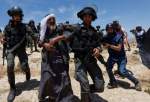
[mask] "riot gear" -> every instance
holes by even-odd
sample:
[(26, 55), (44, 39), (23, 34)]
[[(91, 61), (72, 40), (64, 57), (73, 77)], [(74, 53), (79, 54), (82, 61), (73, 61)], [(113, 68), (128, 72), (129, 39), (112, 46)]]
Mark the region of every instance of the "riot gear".
[(84, 8), (79, 12), (77, 14), (78, 17), (83, 20), (83, 16), (87, 14), (92, 16), (92, 18), (93, 22), (96, 18), (97, 20), (97, 15), (95, 10), (91, 7), (86, 7)]
[[(30, 74), (30, 69), (28, 63), (28, 58), (25, 47), (26, 47), (26, 33), (28, 33), (28, 31), (25, 24), (20, 22), (22, 19), (23, 13), (21, 8), (17, 6), (15, 6), (8, 10), (8, 15), (12, 17), (13, 19), (9, 21), (9, 22), (6, 26), (4, 30), (5, 45), (6, 51), (7, 67), (7, 71), (8, 81), (10, 86), (10, 90), (9, 94), (7, 98), (8, 102), (12, 102), (14, 99), (16, 95), (16, 91), (15, 78), (14, 65), (15, 67), (15, 57), (18, 56), (22, 70), (25, 72), (26, 76), (26, 81), (30, 80), (31, 75)], [(15, 17), (13, 16), (18, 15)]]
[(23, 16), (23, 12), (21, 8), (19, 6), (15, 6), (13, 7), (7, 11), (8, 15), (11, 16), (16, 15), (20, 15), (22, 17)]
[(109, 23), (108, 25), (107, 23), (105, 30), (106, 28), (106, 31), (110, 28), (114, 29), (113, 28), (113, 27), (111, 23)]

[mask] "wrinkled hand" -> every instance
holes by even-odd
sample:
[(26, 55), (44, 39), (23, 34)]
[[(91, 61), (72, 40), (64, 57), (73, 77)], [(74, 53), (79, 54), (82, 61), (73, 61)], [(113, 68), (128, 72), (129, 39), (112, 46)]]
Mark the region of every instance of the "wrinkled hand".
[(44, 43), (44, 46), (46, 50), (50, 51), (54, 51), (55, 50), (53, 45), (50, 43)]
[(56, 41), (54, 37), (53, 39), (50, 40), (49, 43), (52, 47), (54, 45)]
[(93, 51), (93, 56), (98, 57), (100, 54), (100, 52), (98, 48), (94, 48)]

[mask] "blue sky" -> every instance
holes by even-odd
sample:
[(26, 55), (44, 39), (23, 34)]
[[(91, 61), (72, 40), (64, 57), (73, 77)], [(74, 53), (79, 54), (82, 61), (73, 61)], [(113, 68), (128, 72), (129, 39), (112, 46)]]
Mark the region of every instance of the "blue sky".
[(57, 18), (57, 21), (60, 22), (70, 21), (70, 23), (74, 23), (81, 22), (77, 17), (76, 14), (80, 9), (86, 6), (92, 5), (96, 5), (98, 9), (97, 13), (98, 15), (98, 19), (92, 24), (95, 25), (100, 25), (104, 28), (106, 24), (111, 22), (114, 20), (119, 20), (125, 29), (128, 31), (137, 25), (141, 25), (146, 29), (150, 27), (150, 0), (0, 0), (1, 7), (0, 12), (0, 28), (2, 28), (2, 30), (7, 23), (8, 23), (9, 17), (7, 14), (7, 10), (11, 7), (15, 5), (17, 5), (21, 7), (23, 9), (24, 13), (24, 22), (28, 22), (30, 19), (34, 19), (36, 22), (37, 24), (42, 18), (42, 17), (49, 13), (53, 13), (56, 14)]

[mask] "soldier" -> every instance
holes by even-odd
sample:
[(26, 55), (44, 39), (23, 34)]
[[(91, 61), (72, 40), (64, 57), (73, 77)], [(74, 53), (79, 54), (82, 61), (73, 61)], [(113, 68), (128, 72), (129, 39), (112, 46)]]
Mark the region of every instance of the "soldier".
[(30, 20), (28, 24), (28, 26), (30, 29), (32, 33), (29, 35), (29, 43), (31, 50), (32, 53), (33, 51), (33, 43), (34, 45), (35, 51), (38, 52), (39, 52), (37, 48), (38, 32), (38, 31), (35, 26), (35, 24), (33, 20)]
[(118, 67), (118, 69), (121, 75), (127, 78), (135, 84), (135, 89), (139, 91), (141, 91), (141, 86), (139, 81), (132, 75), (127, 71), (126, 67), (127, 61), (126, 54), (124, 48), (123, 39), (121, 34), (118, 33), (120, 32), (115, 32), (115, 30), (113, 28), (112, 24), (107, 24), (109, 25), (106, 25), (107, 37), (105, 38), (106, 42), (104, 46), (109, 49), (108, 50), (109, 56), (107, 62), (107, 70), (110, 80), (110, 81), (107, 87), (110, 89), (112, 88), (116, 88), (118, 86), (117, 83), (117, 82), (112, 71), (113, 68), (115, 63), (117, 63)]
[(139, 48), (143, 47), (144, 35), (146, 33), (144, 29), (140, 26), (137, 26), (135, 30), (131, 30), (131, 31), (134, 35), (136, 39), (137, 44), (137, 48)]
[[(97, 17), (96, 12), (92, 7), (86, 7), (81, 10), (81, 11), (77, 13), (77, 16), (84, 22), (80, 25), (78, 25), (78, 26), (74, 33), (70, 38), (71, 40), (70, 44), (72, 49), (72, 53), (73, 51), (75, 55), (75, 77), (77, 81), (79, 81), (81, 88), (81, 101), (84, 102), (91, 102), (90, 92), (99, 92), (104, 91), (104, 81), (103, 77), (102, 72), (97, 63), (96, 56), (97, 58), (100, 54), (100, 37), (95, 28), (91, 25), (93, 20), (94, 21)], [(88, 72), (92, 79), (94, 84), (93, 85), (89, 85), (89, 81), (88, 79), (87, 72)]]
[(150, 30), (146, 32), (145, 31), (141, 26), (137, 26), (136, 29), (131, 30), (130, 33), (131, 31), (134, 35), (136, 39), (137, 44), (137, 48), (139, 48), (139, 53), (143, 64), (149, 68), (150, 68), (150, 52), (149, 41), (150, 37), (149, 36), (150, 32), (149, 34)]
[[(97, 32), (100, 36), (100, 39), (102, 43), (103, 43), (104, 32), (103, 34), (104, 29), (100, 30), (100, 26), (96, 26), (97, 30)], [(106, 68), (107, 66), (107, 64), (102, 55), (100, 54), (97, 58), (99, 62), (105, 66)], [(100, 48), (102, 49), (101, 46)], [(102, 50), (101, 51), (102, 53)]]
[(22, 9), (20, 7), (16, 6), (15, 6), (10, 9), (9, 8), (8, 12), (7, 12), (10, 17), (12, 17), (12, 18), (6, 26), (4, 30), (4, 36), (2, 41), (0, 41), (4, 44), (6, 44), (6, 48), (7, 52), (6, 56), (7, 60), (7, 69), (8, 81), (10, 86), (10, 90), (9, 94), (7, 98), (8, 102), (12, 102), (14, 100), (16, 93), (15, 76), (14, 69), (15, 61), (14, 63), (15, 57), (16, 56), (18, 56), (20, 61), (22, 70), (24, 71), (26, 75), (26, 79), (27, 81), (30, 80), (30, 71), (28, 63), (28, 59), (25, 48), (26, 44), (26, 35), (27, 31), (26, 27), (24, 23), (22, 23), (23, 13)]
[[(42, 102), (47, 102), (46, 99), (49, 102), (78, 102), (74, 100), (73, 93), (71, 86), (71, 84), (68, 72), (68, 66), (65, 64), (69, 64), (66, 59), (67, 59), (68, 54), (68, 50), (66, 45), (66, 41), (63, 40), (64, 38), (63, 34), (63, 30), (61, 26), (56, 25), (56, 21), (55, 16), (54, 14), (51, 14), (42, 19), (41, 24), (40, 39), (39, 46), (42, 47), (43, 47), (42, 54), (41, 73), (40, 85), (39, 92), (39, 101)], [(63, 37), (62, 38), (62, 41), (60, 38), (60, 41), (55, 39)], [(47, 98), (48, 96), (48, 99)]]

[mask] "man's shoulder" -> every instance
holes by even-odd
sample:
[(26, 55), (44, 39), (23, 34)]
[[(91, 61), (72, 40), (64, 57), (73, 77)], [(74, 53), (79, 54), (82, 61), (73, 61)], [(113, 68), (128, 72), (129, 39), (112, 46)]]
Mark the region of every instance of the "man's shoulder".
[(117, 41), (118, 43), (118, 41), (123, 39), (123, 35), (120, 33), (116, 33), (116, 36), (113, 38)]

